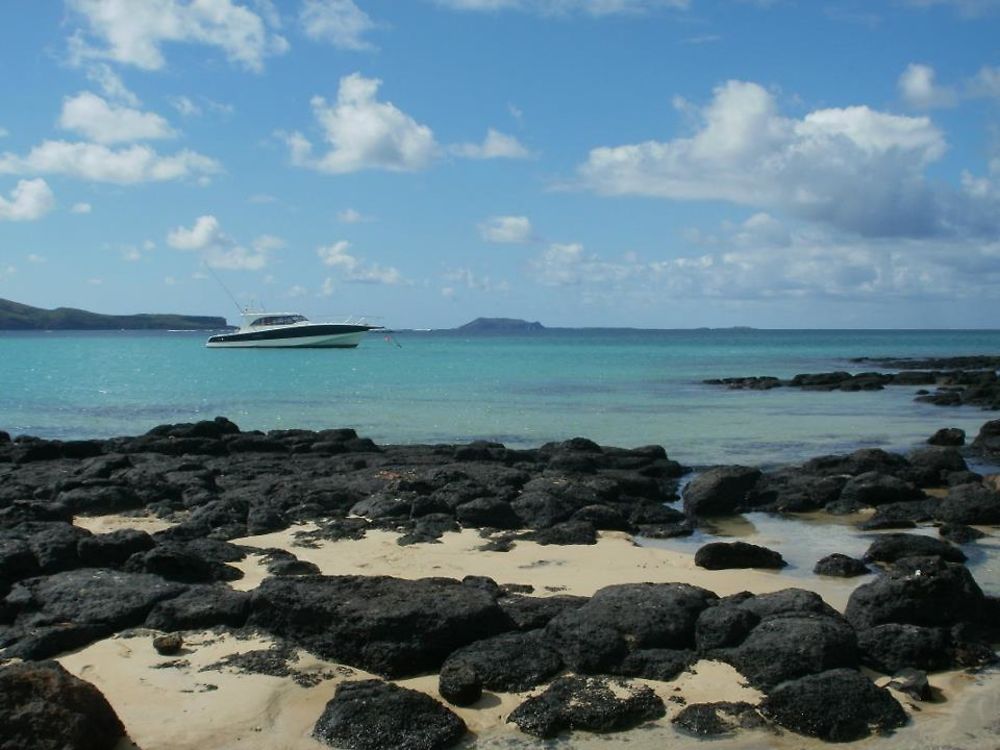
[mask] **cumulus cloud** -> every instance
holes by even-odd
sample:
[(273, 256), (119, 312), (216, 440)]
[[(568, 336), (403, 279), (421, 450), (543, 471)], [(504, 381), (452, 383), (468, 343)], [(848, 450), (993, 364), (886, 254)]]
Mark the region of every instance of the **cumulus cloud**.
[(562, 15), (580, 13), (596, 17), (626, 14), (640, 14), (659, 9), (669, 9), (684, 10), (690, 6), (690, 0), (434, 0), (438, 5), (456, 10), (467, 11), (488, 11), (515, 10), (537, 13), (543, 15)]
[(40, 173), (45, 174), (60, 174), (97, 182), (124, 184), (164, 181), (211, 175), (221, 172), (221, 165), (213, 159), (186, 149), (169, 156), (161, 155), (146, 145), (134, 145), (116, 150), (102, 144), (47, 140), (32, 149), (27, 155), (21, 156), (8, 152), (0, 154), (0, 174)]
[(167, 43), (183, 43), (209, 45), (221, 49), (229, 61), (253, 71), (261, 71), (266, 57), (285, 52), (289, 46), (285, 39), (268, 28), (267, 18), (232, 0), (101, 0), (67, 0), (68, 6), (86, 25), (86, 31), (79, 29), (70, 40), (72, 57), (78, 62), (86, 60), (108, 60), (149, 70), (161, 70), (165, 64), (162, 46)]
[[(676, 200), (720, 200), (788, 214), (868, 236), (917, 236), (982, 231), (981, 219), (995, 207), (977, 203), (943, 185), (931, 186), (924, 175), (928, 166), (941, 158), (947, 148), (944, 136), (927, 117), (906, 117), (879, 112), (864, 106), (815, 110), (799, 120), (780, 115), (773, 95), (755, 83), (732, 81), (718, 87), (710, 104), (695, 111), (700, 125), (692, 137), (593, 149), (578, 171), (582, 185), (603, 194), (656, 196)], [(686, 102), (678, 101), (679, 108), (692, 109)]]
[(86, 74), (87, 78), (98, 86), (107, 98), (132, 107), (138, 107), (141, 103), (138, 97), (126, 87), (120, 76), (107, 63), (94, 63), (87, 67)]
[(9, 199), (0, 194), (0, 221), (33, 221), (39, 219), (51, 211), (55, 204), (54, 194), (44, 179), (32, 179), (30, 180), (20, 180), (10, 193)]
[(481, 144), (470, 143), (460, 144), (451, 147), (452, 153), (462, 157), (476, 159), (495, 159), (499, 158), (518, 159), (530, 158), (531, 153), (514, 137), (489, 128), (486, 136)]
[(92, 207), (90, 203), (84, 202), (79, 202), (74, 204), (71, 208), (71, 212), (75, 214), (88, 214), (92, 212)]
[(267, 266), (272, 252), (285, 248), (285, 242), (280, 238), (269, 235), (262, 235), (254, 240), (249, 250), (223, 231), (217, 218), (211, 215), (203, 215), (189, 228), (181, 226), (169, 232), (166, 239), (168, 246), (178, 250), (199, 253), (208, 265), (213, 268), (236, 270), (259, 270)]
[(848, 239), (810, 228), (786, 232), (777, 245), (769, 231), (763, 241), (746, 234), (747, 227), (761, 226), (760, 220), (724, 227), (719, 235), (707, 235), (718, 248), (708, 252), (650, 261), (629, 253), (610, 260), (588, 252), (578, 243), (549, 245), (529, 266), (533, 281), (545, 286), (579, 288), (577, 293), (590, 299), (612, 291), (615, 299), (637, 298), (704, 301), (838, 300), (853, 303), (859, 302), (888, 303), (1000, 298), (1000, 243), (958, 238), (945, 241), (934, 239)]
[(494, 216), (479, 225), (479, 230), (483, 239), (489, 242), (505, 244), (524, 244), (533, 240), (533, 227), (528, 217), (522, 216)]
[(413, 171), (429, 166), (439, 149), (430, 128), (420, 124), (389, 102), (383, 102), (375, 99), (382, 80), (365, 78), (357, 72), (341, 79), (337, 99), (333, 104), (318, 96), (311, 100), (312, 110), (331, 149), (319, 157), (314, 156), (312, 143), (298, 132), (285, 136), (293, 164), (335, 174), (354, 172), (367, 169), (382, 169), (392, 171)]
[(343, 279), (350, 282), (389, 285), (396, 285), (404, 283), (403, 276), (399, 270), (392, 266), (385, 267), (372, 263), (367, 263), (362, 259), (348, 252), (352, 245), (347, 241), (342, 240), (328, 246), (322, 246), (317, 249), (317, 254), (325, 266), (337, 269)]
[(305, 33), (310, 39), (329, 43), (340, 49), (360, 51), (374, 49), (373, 45), (364, 38), (365, 34), (375, 28), (375, 24), (368, 15), (351, 0), (305, 0), (300, 13), (300, 22)]
[(919, 109), (953, 107), (965, 100), (991, 98), (1000, 100), (1000, 67), (984, 66), (973, 76), (951, 86), (938, 85), (935, 80), (936, 72), (931, 66), (913, 63), (909, 65), (901, 75), (898, 84), (901, 97), (909, 106)]
[(126, 106), (113, 104), (91, 92), (81, 92), (75, 96), (64, 98), (59, 124), (62, 129), (75, 131), (95, 142), (104, 144), (170, 138), (177, 135), (164, 118), (152, 112), (143, 112)]
[(898, 85), (901, 96), (906, 103), (915, 108), (924, 109), (955, 106), (958, 99), (955, 91), (950, 88), (939, 86), (935, 81), (935, 72), (933, 68), (926, 65), (913, 63), (909, 65), (899, 78)]

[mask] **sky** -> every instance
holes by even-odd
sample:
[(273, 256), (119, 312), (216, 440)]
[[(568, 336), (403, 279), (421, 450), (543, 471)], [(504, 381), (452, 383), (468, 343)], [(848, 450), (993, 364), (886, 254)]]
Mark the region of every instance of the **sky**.
[(450, 328), (480, 316), (525, 318), (553, 326), (844, 328), (998, 327), (1000, 304), (1000, 0), (43, 0), (3, 0), (0, 4), (0, 297), (42, 307), (70, 306), (115, 314), (149, 312), (221, 315), (236, 320), (236, 303), (323, 318), (365, 314), (393, 328)]

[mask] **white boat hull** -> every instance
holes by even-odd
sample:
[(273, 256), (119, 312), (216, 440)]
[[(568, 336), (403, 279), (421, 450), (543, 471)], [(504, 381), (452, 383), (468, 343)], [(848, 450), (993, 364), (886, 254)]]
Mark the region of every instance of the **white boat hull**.
[(285, 338), (277, 337), (260, 340), (245, 339), (241, 340), (237, 339), (226, 341), (210, 341), (205, 345), (210, 348), (356, 348), (367, 331), (363, 330), (353, 332), (337, 334), (321, 334), (310, 336), (300, 336)]

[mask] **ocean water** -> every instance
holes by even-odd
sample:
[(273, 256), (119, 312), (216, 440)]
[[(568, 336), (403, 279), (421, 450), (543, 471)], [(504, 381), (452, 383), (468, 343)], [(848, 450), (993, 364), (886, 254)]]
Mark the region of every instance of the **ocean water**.
[(56, 332), (0, 333), (0, 430), (53, 438), (95, 437), (140, 433), (160, 423), (228, 416), (245, 429), (352, 427), (379, 442), (439, 442), (489, 439), (519, 448), (582, 435), (608, 445), (662, 444), (673, 458), (691, 465), (742, 462), (769, 465), (865, 446), (906, 449), (943, 426), (958, 426), (973, 435), (984, 421), (1000, 416), (977, 408), (946, 408), (912, 402), (914, 389), (901, 387), (875, 392), (732, 391), (702, 384), (705, 378), (744, 375), (790, 376), (797, 373), (860, 368), (846, 360), (859, 356), (919, 356), (1000, 353), (1000, 331), (554, 330), (519, 336), (471, 336), (448, 332), (399, 332), (392, 343), (372, 334), (356, 350), (209, 350), (202, 332)]

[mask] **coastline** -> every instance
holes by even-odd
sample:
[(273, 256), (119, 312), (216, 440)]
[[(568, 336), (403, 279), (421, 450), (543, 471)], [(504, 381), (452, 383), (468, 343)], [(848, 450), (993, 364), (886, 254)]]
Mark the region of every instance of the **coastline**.
[[(840, 578), (748, 568), (716, 570), (698, 564), (693, 550), (636, 542), (644, 535), (685, 536), (697, 525), (707, 539), (754, 539), (741, 503), (772, 512), (781, 511), (782, 491), (764, 490), (779, 479), (825, 486), (835, 477), (838, 497), (870, 473), (892, 488), (944, 507), (961, 499), (953, 487), (978, 487), (981, 480), (955, 464), (959, 453), (951, 448), (899, 457), (873, 450), (817, 458), (803, 466), (765, 472), (734, 466), (751, 481), (719, 518), (703, 517), (697, 506), (714, 472), (701, 472), (683, 488), (685, 514), (663, 502), (676, 499), (682, 469), (659, 448), (617, 449), (580, 439), (513, 452), (497, 444), (379, 446), (349, 430), (245, 433), (221, 417), (213, 422), (163, 426), (143, 436), (102, 441), (5, 443), (0, 469), (8, 480), (37, 484), (34, 501), (0, 507), (13, 534), (69, 533), (52, 515), (73, 520), (73, 545), (108, 545), (102, 555), (138, 540), (147, 546), (114, 566), (125, 585), (174, 585), (166, 600), (239, 595), (252, 615), (241, 626), (175, 627), (185, 642), (179, 653), (166, 657), (154, 648), (156, 606), (95, 639), (81, 620), (84, 644), (53, 650), (50, 618), (45, 587), (55, 580), (91, 580), (85, 559), (58, 564), (65, 570), (10, 584), (4, 638), (24, 653), (51, 654), (72, 673), (98, 687), (118, 713), (134, 745), (145, 750), (227, 747), (317, 750), (311, 728), (342, 682), (388, 675), (359, 661), (311, 651), (307, 641), (266, 616), (266, 590), (295, 596), (327, 581), (389, 582), (405, 596), (386, 611), (359, 615), (394, 618), (392, 607), (417, 607), (422, 618), (448, 615), (420, 609), (420, 585), (473, 592), (480, 603), (522, 601), (534, 608), (551, 599), (565, 614), (610, 590), (704, 592), (711, 609), (788, 600), (767, 623), (820, 622), (843, 632), (857, 591), (896, 574), (891, 562), (876, 576)], [(950, 746), (973, 750), (994, 748), (1000, 728), (992, 718), (1000, 707), (1000, 671), (967, 663), (928, 675), (937, 698), (929, 703), (891, 689), (908, 721), (891, 736), (862, 739), (856, 746), (879, 749)], [(651, 688), (666, 713), (623, 734), (569, 734), (574, 747), (599, 748), (626, 738), (635, 748), (703, 746), (704, 740), (686, 734), (672, 723), (685, 705), (732, 700), (757, 706), (778, 684), (734, 666), (742, 656), (699, 649), (690, 662), (667, 679), (632, 674), (628, 685)], [(462, 719), (470, 731), (459, 746), (491, 749), (533, 747), (538, 743), (506, 721), (512, 710), (547, 688), (548, 678), (524, 690), (487, 690), (469, 706), (448, 703), (434, 668), (391, 675), (392, 683), (433, 698)], [(826, 743), (771, 726), (741, 730), (713, 741), (718, 748), (818, 748)], [(807, 523), (833, 535), (875, 518), (886, 506), (831, 516), (823, 501)], [(515, 528), (500, 532), (484, 519), (507, 519), (512, 507), (518, 515)], [(942, 574), (969, 576), (962, 565), (937, 562)], [(891, 678), (864, 667), (862, 673), (884, 688)], [(627, 531), (614, 529), (616, 514), (631, 513)], [(278, 562), (298, 566), (292, 574), (277, 573)], [(479, 502), (484, 487), (498, 494), (489, 503)], [(711, 503), (727, 494), (712, 484)], [(818, 662), (805, 673), (828, 674)], [(30, 601), (17, 592), (22, 585), (33, 591)], [(994, 525), (972, 524), (995, 535)], [(947, 469), (932, 468), (947, 456)]]

